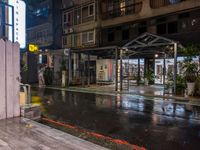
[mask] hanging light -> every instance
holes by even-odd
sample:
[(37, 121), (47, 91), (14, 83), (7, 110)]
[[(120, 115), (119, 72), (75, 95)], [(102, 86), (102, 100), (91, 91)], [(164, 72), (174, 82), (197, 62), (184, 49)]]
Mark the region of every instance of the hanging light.
[(155, 54), (155, 58), (158, 58), (159, 55), (157, 54)]

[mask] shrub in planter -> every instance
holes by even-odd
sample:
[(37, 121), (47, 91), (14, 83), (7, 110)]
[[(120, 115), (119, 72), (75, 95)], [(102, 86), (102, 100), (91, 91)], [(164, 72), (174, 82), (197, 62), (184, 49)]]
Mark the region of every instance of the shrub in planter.
[(145, 73), (144, 78), (145, 76), (145, 85), (154, 84), (155, 74), (154, 76), (154, 71), (151, 69), (150, 69)]
[(182, 76), (181, 75), (177, 75), (176, 82), (176, 94), (179, 95), (184, 95), (186, 87), (187, 87), (186, 84), (185, 78)]
[(193, 58), (194, 58), (199, 55), (200, 55), (200, 50), (199, 52), (200, 47), (199, 45), (193, 44), (192, 43), (186, 46), (186, 47), (181, 49), (180, 52), (181, 53), (185, 56), (187, 57), (184, 59), (183, 66), (184, 73), (185, 79), (187, 83), (188, 95), (192, 95), (193, 94), (195, 82), (197, 78), (198, 70), (198, 64), (194, 62), (193, 63)]
[(200, 76), (198, 76), (195, 82), (193, 94), (193, 96), (200, 96)]
[(193, 94), (195, 82), (197, 78), (198, 66), (199, 65), (195, 63), (190, 60), (188, 62), (188, 60), (183, 63), (185, 63), (184, 66), (185, 70), (184, 73), (185, 79), (187, 83), (188, 95), (192, 95)]

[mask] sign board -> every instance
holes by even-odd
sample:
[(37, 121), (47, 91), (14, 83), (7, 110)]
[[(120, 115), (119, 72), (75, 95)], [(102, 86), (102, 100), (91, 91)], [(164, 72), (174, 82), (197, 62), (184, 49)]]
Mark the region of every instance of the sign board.
[(64, 54), (65, 56), (69, 56), (70, 50), (71, 49), (64, 49)]
[[(8, 39), (13, 42), (18, 42), (20, 44), (20, 48), (24, 49), (26, 46), (26, 5), (24, 1), (20, 0), (8, 0), (8, 4), (14, 7), (14, 19), (13, 18), (12, 10), (10, 7), (8, 10), (8, 19), (9, 24), (15, 24), (14, 25), (14, 41), (11, 40), (13, 39), (12, 36), (13, 36), (12, 32), (12, 28), (10, 26), (9, 30), (9, 34)], [(13, 19), (14, 21), (14, 23), (13, 23)]]
[(29, 44), (28, 48), (30, 52), (35, 52), (39, 51), (39, 49), (38, 45), (33, 44)]

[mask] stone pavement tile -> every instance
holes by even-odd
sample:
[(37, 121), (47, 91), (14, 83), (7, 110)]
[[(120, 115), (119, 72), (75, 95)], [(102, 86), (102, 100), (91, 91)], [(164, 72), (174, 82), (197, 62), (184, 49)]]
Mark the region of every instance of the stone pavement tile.
[(3, 150), (56, 150), (54, 149), (61, 150), (105, 150), (107, 149), (92, 143), (78, 138), (58, 130), (49, 127), (33, 121), (23, 118), (14, 118), (16, 119), (1, 120), (0, 123), (0, 149)]

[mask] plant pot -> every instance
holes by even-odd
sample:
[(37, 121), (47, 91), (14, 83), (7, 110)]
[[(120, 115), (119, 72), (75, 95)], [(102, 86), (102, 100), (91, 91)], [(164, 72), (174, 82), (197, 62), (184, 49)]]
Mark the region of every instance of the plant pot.
[(188, 95), (192, 95), (194, 91), (195, 83), (196, 82), (189, 83), (188, 81), (187, 84), (187, 91)]
[(146, 77), (144, 80), (144, 85), (147, 86), (149, 85), (149, 81)]

